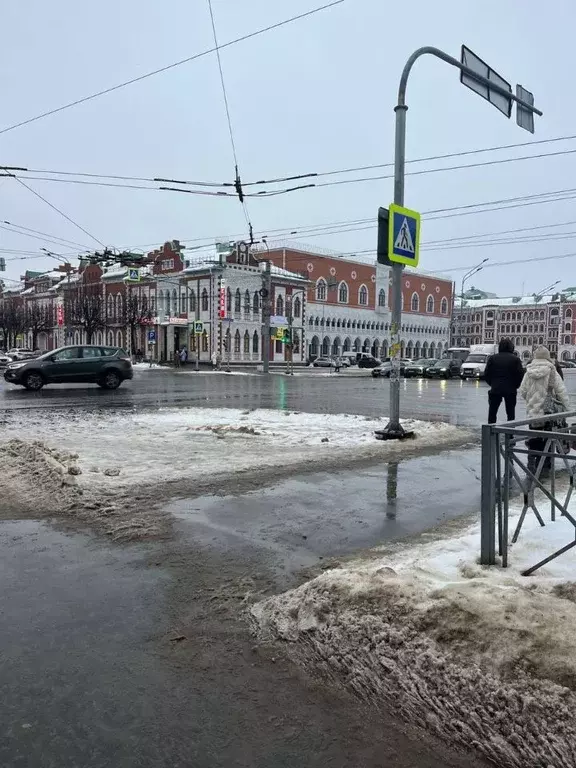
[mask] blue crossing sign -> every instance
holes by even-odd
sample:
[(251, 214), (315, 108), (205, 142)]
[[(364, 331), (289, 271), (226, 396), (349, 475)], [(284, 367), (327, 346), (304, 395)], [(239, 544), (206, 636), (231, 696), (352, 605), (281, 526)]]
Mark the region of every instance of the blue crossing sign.
[(420, 232), (420, 214), (411, 210), (395, 204), (389, 204), (388, 257), (390, 261), (415, 267), (418, 266), (419, 258)]

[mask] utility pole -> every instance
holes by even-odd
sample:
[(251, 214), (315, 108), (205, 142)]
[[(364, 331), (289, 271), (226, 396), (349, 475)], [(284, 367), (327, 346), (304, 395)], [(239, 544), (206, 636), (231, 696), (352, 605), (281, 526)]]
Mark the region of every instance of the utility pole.
[[(463, 275), (461, 283), (460, 302), (459, 332), (460, 330), (459, 336), (462, 337), (463, 325), (464, 295), (464, 289), (466, 281), (472, 276), (483, 269), (483, 265), (490, 259), (486, 258), (476, 266)], [(455, 344), (456, 347), (460, 344)]]
[[(503, 79), (467, 48), (462, 47), (462, 61), (457, 60), (438, 48), (427, 46), (418, 49), (408, 58), (401, 75), (398, 92), (398, 102), (394, 109), (395, 116), (394, 204), (404, 207), (406, 123), (406, 94), (408, 79), (413, 66), (420, 57), (427, 54), (432, 55), (459, 69), (461, 73), (461, 82), (469, 87), (510, 117), (513, 101), (518, 105), (517, 120), (519, 126), (533, 132), (533, 114), (543, 115), (540, 111), (534, 107), (532, 94), (517, 85), (517, 95), (512, 94), (511, 87), (502, 85)], [(400, 344), (403, 264), (392, 263), (392, 292), (391, 337), (393, 353), (390, 381), (390, 415), (389, 422), (385, 429), (375, 433), (379, 439), (399, 439), (407, 436), (400, 423)]]
[(269, 374), (270, 354), (270, 328), (271, 306), (272, 291), (271, 276), (271, 263), (269, 257), (265, 263), (262, 275), (262, 350), (263, 370), (264, 374)]

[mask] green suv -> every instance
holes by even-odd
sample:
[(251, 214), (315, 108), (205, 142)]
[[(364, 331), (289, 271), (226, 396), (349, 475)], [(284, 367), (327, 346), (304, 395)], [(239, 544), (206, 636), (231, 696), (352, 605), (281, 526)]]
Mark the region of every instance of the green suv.
[(30, 360), (14, 362), (8, 365), (4, 373), (5, 380), (9, 383), (24, 386), (27, 390), (38, 391), (46, 384), (55, 383), (95, 383), (103, 388), (111, 390), (118, 388), (124, 379), (133, 379), (133, 371), (130, 358), (122, 348), (91, 345), (62, 347)]

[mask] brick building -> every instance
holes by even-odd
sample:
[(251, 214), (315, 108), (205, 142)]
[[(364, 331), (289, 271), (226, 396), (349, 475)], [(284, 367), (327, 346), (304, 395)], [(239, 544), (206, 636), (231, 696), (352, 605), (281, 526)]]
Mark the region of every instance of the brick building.
[[(335, 254), (328, 255), (305, 247), (270, 247), (269, 257), (278, 267), (307, 276), (310, 282), (307, 294), (306, 320), (304, 327), (308, 355), (338, 355), (345, 351), (370, 351), (377, 357), (387, 357), (390, 344), (390, 269), (381, 265), (376, 266), (339, 257)], [(401, 355), (413, 358), (433, 357), (448, 347), (450, 331), (450, 312), (453, 301), (453, 286), (452, 281), (419, 272), (406, 270), (403, 275), (402, 340)], [(267, 250), (260, 254), (269, 256)]]

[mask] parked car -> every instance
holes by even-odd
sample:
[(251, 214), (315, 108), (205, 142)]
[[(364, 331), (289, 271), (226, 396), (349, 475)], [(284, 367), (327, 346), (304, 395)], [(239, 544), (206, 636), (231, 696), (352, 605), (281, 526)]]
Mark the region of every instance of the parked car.
[(370, 355), (364, 355), (364, 353), (360, 359), (359, 358), (358, 365), (359, 368), (364, 368), (373, 369), (381, 365), (382, 361)]
[[(390, 359), (387, 360), (377, 367), (373, 369), (371, 373), (374, 378), (383, 377), (390, 378), (392, 366)], [(403, 358), (400, 361), (400, 375), (404, 375), (405, 371), (406, 362)]]
[(18, 360), (22, 360), (31, 359), (34, 355), (33, 351), (27, 348), (13, 348), (8, 351), (7, 355), (14, 361)]
[(576, 368), (576, 362), (572, 361), (559, 361), (559, 365), (561, 368), (568, 369), (572, 369)]
[(312, 362), (313, 367), (331, 367), (333, 364), (332, 358), (328, 357), (318, 357)]
[(13, 361), (11, 357), (4, 353), (0, 353), (0, 367), (5, 367)]
[(118, 388), (123, 381), (133, 377), (132, 364), (129, 357), (123, 349), (116, 347), (104, 347), (93, 345), (63, 347), (44, 354), (34, 359), (12, 362), (7, 367), (4, 373), (5, 380), (9, 383), (24, 386), (27, 390), (38, 391), (46, 384), (55, 383), (95, 383), (103, 388), (112, 390)]
[(460, 375), (460, 370), (462, 365), (462, 361), (457, 359), (445, 359), (438, 360), (433, 366), (429, 368), (426, 375), (430, 378), (452, 378)]
[(404, 374), (406, 378), (413, 377), (424, 377), (429, 369), (437, 362), (437, 359), (431, 358), (422, 358), (414, 361), (411, 361), (405, 365)]

